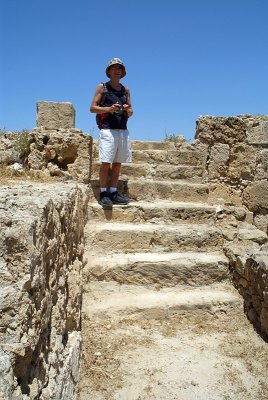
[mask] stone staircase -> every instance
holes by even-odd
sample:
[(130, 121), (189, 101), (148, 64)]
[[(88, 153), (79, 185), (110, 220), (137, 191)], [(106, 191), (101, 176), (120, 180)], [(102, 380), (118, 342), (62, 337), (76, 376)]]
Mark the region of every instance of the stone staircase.
[[(220, 205), (209, 197), (209, 186), (205, 181), (202, 154), (196, 154), (189, 145), (188, 151), (179, 151), (172, 142), (133, 142), (133, 163), (122, 167), (120, 190), (131, 198), (129, 205), (103, 208), (97, 203), (98, 193), (98, 161), (93, 159), (92, 194), (88, 210), (88, 222), (85, 230), (87, 263), (84, 269), (83, 328), (83, 364), (78, 399), (121, 399), (125, 400), (170, 399), (190, 400), (199, 399), (231, 399), (235, 392), (237, 399), (263, 398), (261, 394), (262, 386), (257, 379), (253, 383), (251, 374), (246, 368), (247, 358), (239, 363), (230, 356), (229, 338), (246, 334), (253, 349), (261, 344), (243, 315), (242, 300), (229, 280), (229, 261), (223, 252), (224, 236), (221, 224), (224, 219), (225, 230), (229, 222), (233, 227), (246, 218), (246, 211), (241, 207)], [(234, 383), (236, 374), (240, 374), (240, 381)], [(228, 378), (228, 372), (235, 375)]]

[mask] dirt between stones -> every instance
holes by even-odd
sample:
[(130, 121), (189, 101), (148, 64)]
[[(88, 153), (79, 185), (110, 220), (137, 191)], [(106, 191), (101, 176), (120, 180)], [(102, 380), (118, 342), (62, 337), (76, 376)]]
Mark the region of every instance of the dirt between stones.
[(268, 346), (256, 332), (240, 310), (240, 316), (235, 310), (231, 312), (190, 316), (186, 314), (176, 315), (167, 320), (134, 320), (123, 318), (117, 321), (107, 319), (96, 321), (84, 320), (83, 325), (83, 358), (78, 400), (170, 400), (174, 399), (181, 400), (268, 400)]

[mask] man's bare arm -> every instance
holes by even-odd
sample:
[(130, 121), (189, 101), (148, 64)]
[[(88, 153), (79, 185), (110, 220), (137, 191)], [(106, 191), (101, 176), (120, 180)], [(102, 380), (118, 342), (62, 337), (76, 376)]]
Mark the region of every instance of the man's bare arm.
[(101, 84), (99, 84), (95, 92), (90, 108), (90, 112), (98, 114), (107, 113), (117, 112), (119, 110), (120, 106), (119, 104), (113, 104), (112, 106), (106, 107), (102, 107), (99, 105), (101, 101), (103, 94), (103, 85)]

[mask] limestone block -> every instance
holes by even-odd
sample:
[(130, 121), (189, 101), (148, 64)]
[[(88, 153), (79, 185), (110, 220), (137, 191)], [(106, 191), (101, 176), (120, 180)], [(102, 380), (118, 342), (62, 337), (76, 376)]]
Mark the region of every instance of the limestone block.
[(16, 151), (16, 146), (18, 135), (19, 134), (11, 133), (7, 133), (7, 134), (0, 136), (0, 164), (4, 164), (9, 165), (19, 161), (19, 155), (17, 149)]
[[(210, 248), (216, 250), (222, 248), (222, 234), (221, 230), (205, 224), (196, 226), (183, 225), (178, 227), (166, 226), (162, 226), (161, 231), (155, 231), (153, 226), (149, 226), (143, 225), (142, 230), (137, 225), (131, 227), (125, 224), (122, 228), (122, 224), (106, 225), (102, 226), (100, 223), (99, 229), (96, 229), (94, 233), (87, 232), (92, 246), (96, 249), (108, 252), (112, 250), (115, 252), (119, 249), (125, 251), (132, 251), (138, 248), (145, 251), (165, 249), (165, 251), (188, 250), (191, 248), (193, 251), (197, 250), (203, 252)], [(124, 237), (124, 241), (122, 243), (122, 237)]]
[(268, 116), (264, 116), (257, 119), (251, 124), (248, 124), (246, 136), (247, 137), (247, 141), (249, 144), (260, 145), (268, 145)]
[(231, 145), (238, 142), (244, 142), (246, 137), (246, 124), (241, 118), (237, 117), (224, 117), (200, 116), (196, 123), (196, 133), (195, 138), (200, 140), (202, 142), (211, 144), (216, 143), (225, 143)]
[(64, 103), (59, 102), (37, 101), (37, 127), (43, 127), (49, 129), (58, 129), (62, 128), (69, 129), (75, 127), (75, 112), (74, 108), (72, 104), (68, 102)]
[(236, 144), (231, 147), (231, 150), (228, 170), (228, 174), (231, 179), (243, 179), (252, 180), (254, 179), (256, 162), (257, 154), (257, 150), (250, 146), (243, 144)]
[[(51, 176), (66, 177), (66, 171), (61, 170), (58, 165), (51, 162), (49, 162), (46, 167), (49, 172)], [(71, 179), (71, 175), (69, 175), (70, 180)]]
[(266, 149), (261, 149), (257, 154), (257, 163), (255, 176), (255, 180), (268, 180), (268, 150)]
[(98, 140), (94, 139), (92, 141), (92, 158), (94, 159), (98, 159), (99, 151), (98, 144)]
[(149, 150), (145, 152), (141, 150), (136, 150), (135, 153), (139, 152), (139, 160), (137, 160), (141, 162), (156, 163), (162, 163), (167, 161), (167, 155), (171, 153), (172, 152), (177, 154), (177, 151), (175, 150), (169, 150), (171, 151), (163, 150), (157, 151)]
[(153, 172), (153, 176), (157, 179), (188, 179), (192, 181), (200, 181), (203, 173), (203, 170), (201, 166), (191, 166), (177, 165), (161, 164), (157, 166)]
[(167, 157), (162, 161), (178, 165), (178, 164), (185, 165), (205, 165), (206, 160), (207, 158), (208, 146), (200, 143), (201, 142), (197, 141), (193, 144), (185, 143), (184, 142), (178, 150), (171, 150), (167, 152)]
[(146, 181), (146, 190), (144, 190), (144, 182), (142, 178), (139, 180), (132, 180), (128, 181), (126, 186), (125, 182), (122, 182), (120, 189), (124, 194), (128, 188), (130, 198), (134, 200), (146, 200), (151, 201), (152, 197), (166, 199), (168, 192), (169, 199), (173, 200), (188, 201), (191, 199), (191, 201), (205, 201), (208, 196), (208, 186), (203, 184), (189, 184), (191, 183), (182, 184), (170, 181)]
[(157, 163), (165, 162), (167, 158), (167, 153), (166, 151), (162, 151), (158, 152), (148, 150), (146, 151), (138, 150), (134, 150), (132, 153), (132, 162), (137, 163), (154, 163), (159, 162)]
[(218, 204), (235, 205), (240, 206), (241, 204), (241, 198), (240, 191), (232, 188), (228, 186), (221, 183), (217, 183), (213, 184), (209, 184), (209, 202), (213, 204)]
[(253, 241), (260, 244), (263, 244), (267, 242), (267, 236), (263, 231), (256, 228), (251, 225), (252, 224), (243, 223), (241, 227), (237, 230), (237, 235), (238, 239), (243, 240), (248, 240)]
[(266, 210), (260, 210), (260, 212), (256, 212), (254, 216), (254, 223), (257, 228), (263, 231), (268, 235), (268, 209)]
[[(12, 369), (12, 355), (11, 357), (5, 352), (0, 349), (0, 399), (2, 400), (15, 398), (16, 397), (12, 397), (13, 389), (14, 391), (14, 377)], [(17, 396), (16, 399), (20, 400), (22, 397)]]
[(244, 191), (243, 196), (243, 201), (244, 203), (250, 211), (257, 211), (260, 209), (268, 209), (268, 182), (266, 181), (257, 181), (259, 182), (254, 182), (250, 183)]
[(256, 253), (260, 251), (260, 246), (256, 243), (254, 242), (248, 246), (248, 242), (244, 242), (236, 240), (235, 240), (231, 242), (226, 242), (224, 245), (224, 252), (225, 254), (229, 259), (233, 268), (238, 272), (239, 276), (245, 276), (246, 263), (249, 256), (252, 252)]
[(30, 169), (35, 170), (41, 170), (45, 168), (46, 167), (46, 163), (43, 154), (35, 148), (33, 144), (32, 143), (30, 147), (31, 151), (30, 154), (28, 158), (28, 165)]
[(47, 170), (51, 176), (56, 176), (63, 177), (67, 179), (73, 179), (85, 183), (89, 182), (91, 170), (91, 159), (92, 137), (89, 135), (84, 134), (79, 130), (72, 129), (48, 130), (41, 128), (39, 129), (34, 129), (31, 134), (32, 140), (28, 162), (30, 169), (39, 170)]
[(230, 155), (230, 148), (228, 144), (219, 143), (215, 143), (211, 148), (208, 169), (210, 178), (217, 178), (221, 176), (225, 176), (228, 167), (228, 163)]
[(172, 140), (166, 140), (161, 142), (157, 141), (137, 141), (133, 140), (132, 143), (132, 149), (135, 150), (170, 150), (175, 149), (175, 142)]

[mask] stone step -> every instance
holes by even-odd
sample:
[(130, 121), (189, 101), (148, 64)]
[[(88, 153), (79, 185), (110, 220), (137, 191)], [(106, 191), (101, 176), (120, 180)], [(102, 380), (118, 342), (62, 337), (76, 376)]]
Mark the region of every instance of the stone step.
[(140, 141), (132, 140), (131, 142), (133, 151), (134, 150), (160, 150), (175, 149), (175, 143), (172, 141), (160, 141), (162, 142), (156, 141)]
[(172, 141), (142, 141), (132, 140), (131, 142), (132, 146), (132, 150), (171, 150), (176, 148), (175, 145), (176, 144)]
[[(138, 150), (145, 151), (150, 150), (148, 151), (155, 150), (176, 150), (175, 142), (171, 141), (147, 141), (131, 140), (132, 151)], [(96, 158), (98, 155), (98, 139), (94, 139), (93, 142), (93, 158)]]
[[(180, 165), (205, 166), (206, 160), (206, 152), (202, 151), (197, 151), (199, 150), (192, 147), (184, 147), (179, 149), (141, 150), (132, 150), (132, 162), (135, 163), (160, 164), (165, 163), (173, 165)], [(98, 148), (99, 147), (95, 146), (92, 160), (95, 162), (99, 160)]]
[[(138, 292), (147, 303), (137, 304), (135, 295), (122, 288), (109, 292), (110, 298), (106, 298), (107, 309), (101, 296), (107, 291), (105, 285), (97, 291), (97, 298), (92, 305), (92, 299), (95, 293), (93, 285), (91, 292), (83, 294), (82, 347), (82, 359), (78, 400), (105, 400), (109, 399), (134, 400), (228, 400), (267, 399), (267, 344), (254, 330), (250, 323), (243, 314), (243, 303), (226, 287), (215, 287), (212, 294), (210, 287), (207, 295), (202, 291), (185, 295), (184, 304), (180, 303), (178, 297), (167, 298), (168, 292), (160, 292), (158, 302), (151, 298), (149, 292)], [(114, 304), (115, 298), (118, 303), (124, 294), (128, 295), (126, 306), (121, 315), (120, 305)], [(223, 300), (219, 295), (222, 288), (225, 292)], [(110, 311), (110, 300), (113, 307)], [(212, 302), (207, 306), (208, 299)]]
[[(162, 199), (180, 201), (204, 202), (208, 199), (209, 187), (207, 184), (195, 183), (183, 180), (152, 180), (141, 178), (139, 179), (119, 180), (118, 190), (127, 195), (132, 200), (145, 200), (153, 202), (157, 199)], [(90, 181), (92, 190), (91, 197), (99, 198), (99, 180), (93, 180)]]
[(193, 165), (191, 166), (204, 165), (205, 163), (205, 154), (196, 150), (191, 147), (186, 148), (163, 150), (132, 150), (132, 163), (140, 163), (159, 164), (166, 163), (176, 165)]
[(205, 203), (184, 202), (163, 200), (156, 200), (153, 202), (147, 202), (143, 201), (135, 202), (131, 202), (126, 206), (115, 205), (109, 208), (104, 208), (95, 201), (88, 204), (88, 217), (89, 221), (97, 220), (100, 221), (120, 221), (136, 223), (152, 222), (181, 223), (202, 223), (210, 221), (215, 221), (219, 219), (234, 218), (240, 221), (244, 220), (246, 217), (246, 209), (239, 207), (227, 207), (216, 205), (209, 205)]
[(207, 312), (211, 313), (222, 312), (230, 308), (241, 306), (241, 299), (231, 284), (221, 284), (194, 288), (184, 287), (161, 288), (160, 291), (150, 287), (131, 285), (121, 285), (115, 282), (100, 282), (96, 281), (87, 284), (85, 288), (86, 292), (84, 298), (83, 313), (84, 317), (96, 320), (99, 319), (112, 318), (113, 319), (125, 317), (132, 319), (166, 319), (181, 313), (198, 314)]
[[(202, 178), (203, 174), (203, 166), (196, 166), (164, 164), (155, 165), (146, 163), (141, 163), (137, 164), (131, 163), (133, 164), (124, 164), (122, 165), (120, 174), (122, 178), (137, 178), (142, 177), (151, 178), (159, 180), (166, 179), (186, 179), (191, 181), (200, 182)], [(94, 179), (98, 178), (99, 174), (100, 163), (95, 161), (92, 165), (91, 176)]]
[(122, 284), (134, 284), (141, 285), (156, 284), (159, 286), (191, 285), (189, 286), (207, 285), (227, 279), (228, 275), (229, 260), (223, 254), (189, 252), (179, 253), (175, 252), (167, 253), (144, 253), (116, 254), (96, 256), (86, 252), (85, 256), (87, 263), (84, 268), (84, 280), (115, 281)]
[(180, 251), (197, 251), (204, 252), (210, 250), (217, 251), (222, 249), (223, 241), (221, 230), (213, 226), (206, 224), (197, 224), (191, 225), (183, 224), (179, 225), (155, 224), (148, 223), (144, 224), (121, 223), (115, 222), (112, 224), (108, 222), (103, 223), (101, 222), (94, 225), (89, 221), (85, 228), (85, 232), (89, 247), (98, 252), (106, 254), (109, 252), (132, 252), (143, 251), (147, 252)]

